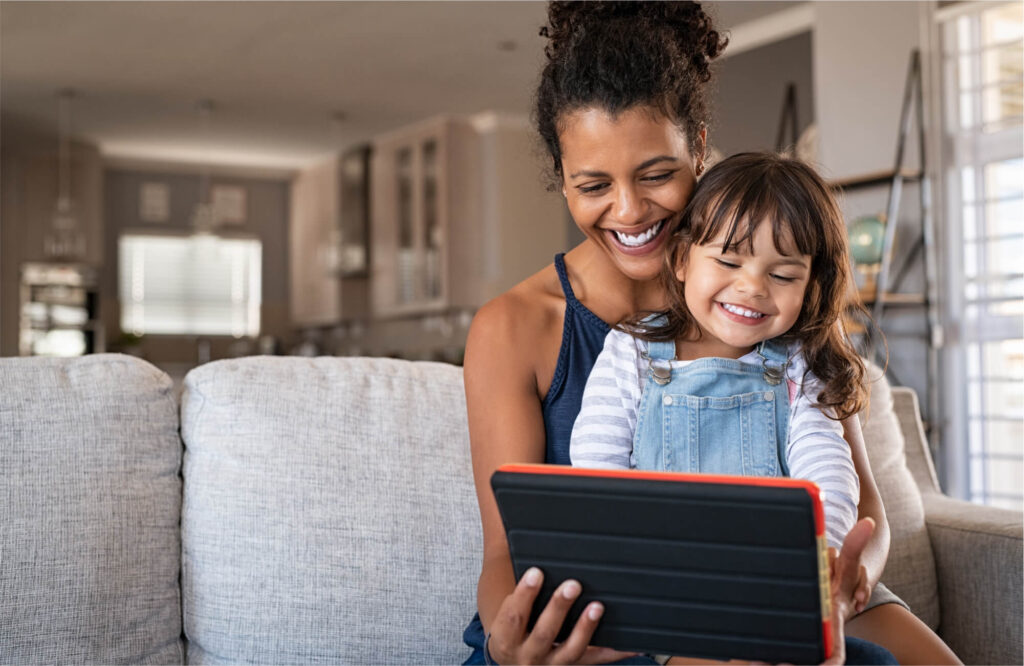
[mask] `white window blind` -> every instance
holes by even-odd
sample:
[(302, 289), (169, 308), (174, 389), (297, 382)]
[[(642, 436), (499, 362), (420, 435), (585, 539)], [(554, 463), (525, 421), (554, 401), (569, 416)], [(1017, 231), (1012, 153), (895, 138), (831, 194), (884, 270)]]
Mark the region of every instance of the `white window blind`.
[(260, 325), (261, 282), (261, 241), (252, 239), (224, 238), (207, 234), (184, 236), (125, 234), (119, 240), (119, 285), (122, 330), (138, 334), (166, 334), (258, 336)]
[(1024, 270), (1024, 130), (1024, 7), (1020, 2), (961, 4), (940, 26), (944, 96), (946, 224), (944, 229), (949, 273), (946, 284), (947, 322), (955, 333), (946, 356), (950, 368), (947, 400), (955, 413), (951, 420), (957, 426), (953, 442), (961, 492), (974, 501), (1017, 509), (1024, 507)]

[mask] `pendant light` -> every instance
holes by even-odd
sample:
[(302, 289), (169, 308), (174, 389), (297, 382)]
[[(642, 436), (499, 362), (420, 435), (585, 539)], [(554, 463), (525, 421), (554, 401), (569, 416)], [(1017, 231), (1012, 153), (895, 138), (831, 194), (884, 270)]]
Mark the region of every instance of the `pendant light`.
[(64, 89), (57, 92), (58, 109), (58, 194), (51, 222), (51, 229), (44, 241), (44, 252), (49, 259), (63, 261), (83, 261), (86, 249), (85, 236), (80, 227), (71, 193), (71, 103), (76, 95), (73, 90)]
[(215, 232), (218, 220), (216, 219), (211, 192), (211, 163), (209, 146), (210, 146), (211, 125), (214, 108), (214, 102), (209, 99), (203, 99), (197, 103), (196, 108), (200, 122), (204, 156), (200, 172), (200, 189), (198, 201), (192, 213), (191, 222), (195, 233), (201, 235), (211, 235)]

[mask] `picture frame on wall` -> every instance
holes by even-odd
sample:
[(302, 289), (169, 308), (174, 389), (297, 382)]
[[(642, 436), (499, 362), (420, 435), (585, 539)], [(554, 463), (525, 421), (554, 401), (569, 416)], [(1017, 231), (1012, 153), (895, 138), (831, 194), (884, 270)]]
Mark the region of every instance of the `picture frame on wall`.
[(247, 213), (247, 195), (245, 187), (237, 185), (213, 185), (210, 195), (216, 220), (220, 224), (230, 226), (240, 226), (245, 224)]

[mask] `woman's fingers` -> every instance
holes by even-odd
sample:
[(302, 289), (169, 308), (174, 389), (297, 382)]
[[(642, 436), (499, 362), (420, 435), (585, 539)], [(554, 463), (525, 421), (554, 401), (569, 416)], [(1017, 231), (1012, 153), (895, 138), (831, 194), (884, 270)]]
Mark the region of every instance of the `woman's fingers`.
[(592, 636), (597, 624), (604, 612), (603, 605), (598, 602), (592, 602), (585, 607), (568, 638), (555, 649), (552, 654), (552, 663), (558, 664), (577, 663), (583, 659)]
[(623, 652), (612, 649), (588, 645), (604, 612), (603, 604), (595, 601), (588, 604), (584, 609), (566, 641), (556, 647), (551, 657), (551, 663), (558, 664), (576, 663), (581, 664), (603, 664), (617, 661), (638, 654), (634, 652)]
[[(582, 589), (579, 582), (570, 579), (562, 582), (556, 589), (523, 643), (523, 656), (530, 661), (550, 661), (549, 655), (553, 649), (553, 645), (561, 629), (569, 610), (580, 594)], [(586, 634), (584, 643), (577, 656), (581, 655), (592, 633), (592, 629)], [(587, 613), (582, 614), (586, 617)]]
[(526, 571), (512, 592), (502, 603), (494, 622), (488, 643), (488, 650), (493, 658), (499, 663), (525, 663), (519, 649), (523, 644), (528, 622), (533, 604), (540, 590), (543, 579), (542, 571), (534, 567)]

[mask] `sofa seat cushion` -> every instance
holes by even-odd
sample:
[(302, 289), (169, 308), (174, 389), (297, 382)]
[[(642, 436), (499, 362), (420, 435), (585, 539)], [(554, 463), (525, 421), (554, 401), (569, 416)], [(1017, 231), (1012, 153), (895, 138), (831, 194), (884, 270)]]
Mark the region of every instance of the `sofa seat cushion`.
[(179, 577), (180, 561), (181, 444), (178, 435), (178, 412), (169, 377), (141, 360), (121, 355), (97, 355), (74, 359), (22, 358), (0, 359), (0, 611), (0, 663), (183, 663)]
[(183, 604), (189, 663), (458, 663), (468, 655), (460, 634), (475, 610), (475, 590), (481, 555), (480, 529), (472, 480), (461, 370), (451, 365), (379, 359), (255, 357), (201, 365), (186, 377), (182, 408), (182, 435), (185, 442), (183, 528)]
[[(891, 543), (887, 564), (881, 579), (889, 589), (901, 597), (918, 617), (933, 630), (939, 626), (940, 612), (936, 578), (935, 561), (925, 522), (924, 507), (918, 486), (906, 463), (904, 435), (894, 410), (892, 392), (888, 381), (877, 366), (871, 364), (869, 371), (871, 396), (869, 409), (862, 416), (863, 432), (872, 471), (884, 504), (891, 533)], [(916, 419), (916, 415), (906, 413), (905, 418)]]

